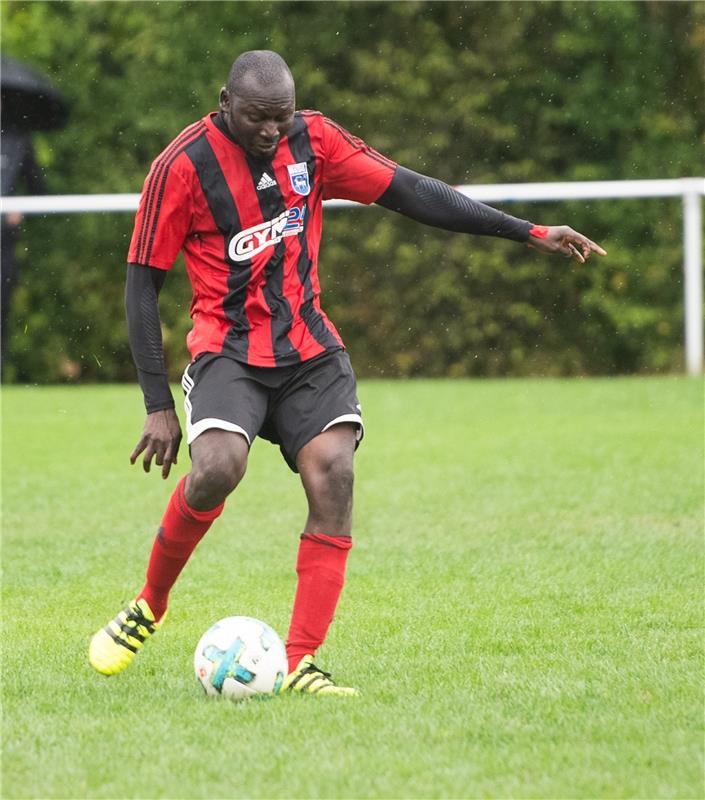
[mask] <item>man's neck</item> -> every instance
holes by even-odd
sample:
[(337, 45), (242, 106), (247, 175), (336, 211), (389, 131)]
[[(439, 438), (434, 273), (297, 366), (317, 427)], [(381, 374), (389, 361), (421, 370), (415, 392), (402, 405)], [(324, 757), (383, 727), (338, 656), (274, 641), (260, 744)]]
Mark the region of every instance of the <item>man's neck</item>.
[(239, 145), (239, 143), (230, 131), (230, 130), (224, 117), (222, 111), (218, 111), (216, 115), (214, 116), (213, 121), (217, 128), (225, 135), (234, 143)]

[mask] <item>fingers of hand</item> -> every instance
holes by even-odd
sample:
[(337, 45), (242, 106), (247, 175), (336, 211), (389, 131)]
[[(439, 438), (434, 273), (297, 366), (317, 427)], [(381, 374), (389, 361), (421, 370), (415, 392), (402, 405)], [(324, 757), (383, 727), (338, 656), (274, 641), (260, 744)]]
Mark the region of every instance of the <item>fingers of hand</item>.
[(572, 242), (568, 242), (566, 255), (570, 258), (574, 258), (580, 263), (585, 263), (587, 256), (582, 253), (578, 249)]
[(585, 259), (578, 248), (570, 238), (566, 237), (558, 243), (558, 251), (567, 258), (574, 258), (581, 263), (584, 263)]
[(166, 478), (168, 475), (172, 464), (177, 464), (177, 456), (180, 440), (180, 436), (176, 439), (171, 441), (168, 445), (164, 454), (162, 473), (162, 477)]
[(179, 429), (178, 435), (175, 439), (172, 444), (172, 451), (173, 455), (171, 460), (175, 464), (177, 464), (178, 454), (182, 437), (181, 431)]
[(567, 237), (570, 242), (580, 247), (583, 256), (586, 261), (592, 252), (602, 256), (608, 255), (605, 250), (590, 239), (579, 233), (571, 230), (571, 234)]
[(130, 456), (130, 463), (134, 465), (136, 461), (138, 456), (144, 451), (147, 446), (147, 439), (143, 436), (137, 444), (135, 448)]
[(151, 467), (151, 461), (155, 454), (155, 448), (153, 442), (150, 441), (144, 453), (143, 464), (143, 468), (145, 472), (149, 472)]
[(577, 243), (582, 253), (583, 261), (586, 261), (592, 253), (602, 256), (606, 256), (607, 254), (605, 250), (601, 247), (587, 238), (581, 237), (580, 239), (574, 240), (571, 244)]
[(157, 440), (152, 443), (152, 448), (155, 458), (155, 465), (163, 467), (162, 474), (165, 478), (167, 476), (172, 462), (173, 442), (167, 441)]
[(143, 435), (130, 457), (130, 463), (134, 464), (140, 454), (144, 452), (143, 461), (143, 468), (145, 472), (150, 472), (153, 458), (157, 465), (162, 467), (161, 473), (163, 478), (168, 477), (171, 465), (177, 463), (177, 457), (182, 436), (180, 428), (176, 433), (166, 440), (148, 435)]

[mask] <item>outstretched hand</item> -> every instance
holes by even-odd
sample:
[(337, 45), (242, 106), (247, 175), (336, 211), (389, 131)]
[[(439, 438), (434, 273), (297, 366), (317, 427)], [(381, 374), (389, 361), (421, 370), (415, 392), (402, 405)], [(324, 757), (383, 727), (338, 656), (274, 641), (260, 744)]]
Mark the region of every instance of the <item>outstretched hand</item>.
[(559, 254), (570, 258), (574, 258), (580, 263), (585, 263), (592, 253), (602, 256), (608, 255), (603, 248), (580, 233), (567, 226), (536, 226), (532, 229), (537, 235), (530, 233), (527, 245), (539, 251), (548, 254)]
[(152, 459), (155, 458), (155, 463), (162, 468), (162, 478), (167, 479), (172, 464), (177, 464), (177, 457), (182, 435), (179, 421), (174, 409), (165, 409), (148, 414), (145, 423), (142, 435), (130, 457), (130, 463), (134, 465), (139, 455), (144, 451), (143, 466), (146, 473), (150, 471)]

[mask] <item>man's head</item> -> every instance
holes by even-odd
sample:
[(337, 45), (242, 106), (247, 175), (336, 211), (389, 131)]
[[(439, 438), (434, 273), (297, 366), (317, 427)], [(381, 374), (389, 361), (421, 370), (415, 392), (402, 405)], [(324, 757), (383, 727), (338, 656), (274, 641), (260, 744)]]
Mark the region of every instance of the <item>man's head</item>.
[(231, 68), (226, 86), (221, 89), (219, 105), (228, 128), (240, 145), (250, 154), (260, 158), (271, 158), (276, 151), (279, 140), (286, 135), (293, 123), (295, 106), (295, 87), (293, 78), (285, 61), (276, 52), (264, 50), (247, 51), (236, 59)]

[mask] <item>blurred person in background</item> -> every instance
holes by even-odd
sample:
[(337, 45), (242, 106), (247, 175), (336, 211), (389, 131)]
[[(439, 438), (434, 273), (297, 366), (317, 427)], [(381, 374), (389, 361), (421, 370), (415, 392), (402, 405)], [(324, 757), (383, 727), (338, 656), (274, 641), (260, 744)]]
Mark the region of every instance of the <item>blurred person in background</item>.
[[(65, 125), (69, 109), (61, 95), (45, 77), (24, 63), (3, 54), (0, 63), (0, 82), (2, 117), (2, 131), (0, 135), (0, 169), (2, 196), (6, 197), (24, 193), (37, 195), (45, 192), (44, 180), (35, 159), (32, 132), (58, 129)], [(18, 279), (18, 269), (15, 252), (23, 216), (18, 213), (2, 214), (0, 275), (1, 279), (1, 331), (2, 369), (4, 373), (7, 350), (7, 322), (13, 292)]]
[[(44, 192), (43, 180), (35, 159), (31, 133), (25, 130), (11, 128), (3, 131), (0, 137), (0, 173), (2, 197), (24, 193), (31, 194), (40, 194)], [(2, 214), (1, 227), (1, 255), (0, 268), (1, 290), (1, 321), (0, 326), (2, 369), (4, 375), (7, 349), (7, 321), (11, 304), (12, 295), (18, 279), (18, 267), (15, 252), (23, 216), (16, 212)]]
[(155, 460), (165, 479), (176, 460), (182, 435), (164, 364), (157, 296), (179, 251), (183, 250), (193, 290), (188, 344), (193, 359), (182, 376), (192, 470), (175, 488), (153, 544), (145, 584), (132, 601), (91, 638), (89, 663), (105, 676), (121, 673), (164, 620), (170, 591), (194, 549), (223, 509), (225, 500), (244, 476), (251, 444), (258, 435), (278, 445), (289, 467), (299, 474), (308, 503), (308, 516), (300, 539), (296, 567), (298, 577), (286, 647), (290, 671), (280, 691), (344, 696), (357, 694), (356, 688), (339, 686), (312, 661), (326, 637), (343, 587), (352, 526), (353, 455), (364, 434), (354, 374), (340, 335), (320, 307), (317, 268), (324, 199), (339, 198), (380, 205), (428, 225), (452, 231), (511, 239), (548, 254), (560, 254), (583, 263), (592, 253), (605, 254), (597, 244), (567, 226), (544, 227), (508, 215), (466, 197), (442, 182), (397, 165), (315, 110), (296, 112), (294, 80), (285, 61), (272, 51), (250, 51), (238, 57), (220, 94), (219, 110), (188, 126), (154, 161), (144, 186), (129, 252), (125, 298), (130, 342), (147, 413), (143, 434), (130, 458), (133, 464), (142, 453), (145, 472)]

